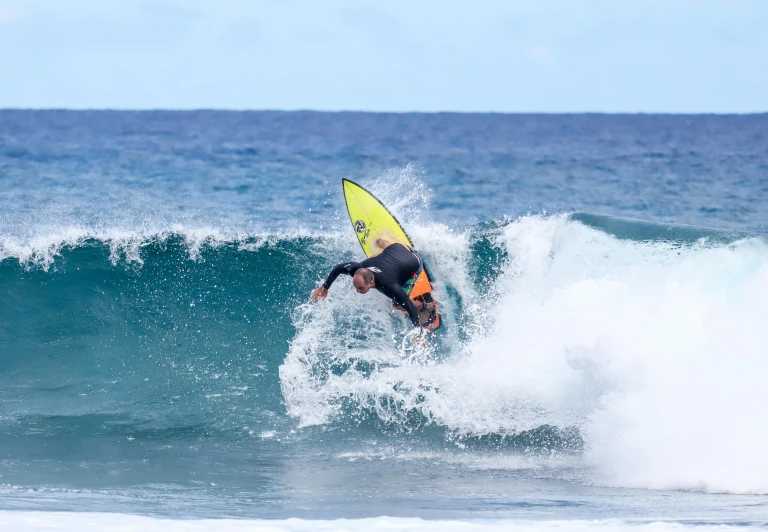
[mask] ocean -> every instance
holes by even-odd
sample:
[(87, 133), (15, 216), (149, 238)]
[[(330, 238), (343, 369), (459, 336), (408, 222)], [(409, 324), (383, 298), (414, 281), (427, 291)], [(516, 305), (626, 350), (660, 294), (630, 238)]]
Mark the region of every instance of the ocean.
[[(621, 115), (395, 114), (298, 112), (0, 110), (0, 527), (4, 530), (416, 530), (739, 530), (768, 528), (768, 355), (768, 115)], [(376, 194), (403, 223), (434, 277), (445, 324), (425, 346), (412, 342), (410, 325), (379, 294), (360, 295), (341, 277), (321, 304), (309, 303), (309, 294), (338, 262), (363, 258), (342, 202), (341, 178), (353, 179)]]

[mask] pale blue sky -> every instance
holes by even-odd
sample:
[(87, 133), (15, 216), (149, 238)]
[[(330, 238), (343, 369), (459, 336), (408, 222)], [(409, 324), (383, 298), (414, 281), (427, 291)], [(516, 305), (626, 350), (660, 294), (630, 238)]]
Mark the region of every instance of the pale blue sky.
[(768, 112), (768, 0), (618, 0), (442, 1), (262, 0), (0, 0), (0, 108), (181, 108), (364, 110), (384, 111), (615, 112)]

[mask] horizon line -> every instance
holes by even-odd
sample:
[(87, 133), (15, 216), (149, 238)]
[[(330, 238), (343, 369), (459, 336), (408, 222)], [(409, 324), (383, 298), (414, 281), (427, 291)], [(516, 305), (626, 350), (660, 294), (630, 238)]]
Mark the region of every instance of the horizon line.
[(149, 107), (145, 108), (119, 107), (0, 107), (0, 112), (14, 111), (45, 112), (177, 112), (254, 112), (277, 113), (307, 113), (330, 114), (407, 114), (430, 115), (450, 114), (459, 115), (627, 115), (638, 116), (647, 115), (700, 116), (704, 115), (717, 116), (740, 116), (768, 114), (768, 110), (756, 111), (593, 111), (503, 111), (481, 110), (432, 110), (428, 111), (410, 110), (397, 110), (320, 109), (304, 108), (281, 109), (273, 108), (230, 108), (201, 106), (202, 107), (181, 107), (177, 108)]

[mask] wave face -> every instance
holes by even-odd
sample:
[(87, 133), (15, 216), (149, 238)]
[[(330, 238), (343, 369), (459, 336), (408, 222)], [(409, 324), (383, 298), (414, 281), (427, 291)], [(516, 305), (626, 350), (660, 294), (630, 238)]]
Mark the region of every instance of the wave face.
[(768, 402), (765, 316), (768, 311), (768, 246), (764, 238), (681, 227), (665, 227), (589, 215), (553, 215), (500, 220), (453, 231), (442, 225), (417, 224), (407, 227), (435, 275), (446, 324), (426, 348), (412, 342), (409, 328), (381, 297), (359, 295), (340, 278), (323, 304), (306, 303), (307, 295), (335, 262), (358, 256), (357, 244), (351, 234), (228, 236), (212, 231), (121, 234), (70, 233), (70, 239), (42, 238), (25, 246), (1, 245), (0, 280), (2, 425), (6, 440), (27, 436), (15, 452), (23, 464), (42, 452), (34, 437), (84, 441), (94, 438), (177, 442), (180, 447), (202, 438), (214, 447), (261, 438), (285, 450), (297, 444), (343, 456), (375, 456), (378, 451), (364, 443), (374, 437), (399, 445), (420, 445), (426, 456), (443, 455), (447, 444), (465, 467), (485, 469), (496, 452), (527, 457), (542, 474), (600, 485), (768, 494), (762, 415)]

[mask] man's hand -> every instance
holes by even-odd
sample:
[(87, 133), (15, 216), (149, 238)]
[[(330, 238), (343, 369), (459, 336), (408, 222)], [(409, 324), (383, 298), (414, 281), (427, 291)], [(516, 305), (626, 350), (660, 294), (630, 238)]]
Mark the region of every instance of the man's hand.
[(328, 290), (322, 286), (320, 286), (311, 292), (310, 299), (315, 302), (323, 300), (327, 297)]

